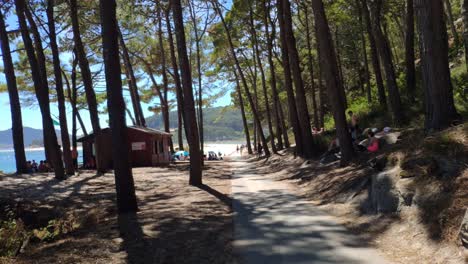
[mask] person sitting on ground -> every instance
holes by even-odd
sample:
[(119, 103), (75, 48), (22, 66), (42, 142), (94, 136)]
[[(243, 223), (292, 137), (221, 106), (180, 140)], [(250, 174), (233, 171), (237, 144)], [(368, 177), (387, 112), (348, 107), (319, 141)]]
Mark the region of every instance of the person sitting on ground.
[(33, 172), (37, 172), (38, 170), (38, 165), (36, 161), (34, 160), (33, 159), (31, 166), (32, 166), (32, 170)]
[(44, 172), (51, 172), (52, 170), (51, 166), (47, 160), (44, 160), (44, 165), (45, 169)]
[(353, 141), (356, 141), (357, 139), (359, 127), (358, 123), (358, 119), (356, 115), (350, 110), (351, 111), (348, 111), (349, 118), (350, 116), (349, 128)]
[(72, 150), (71, 149), (71, 154), (73, 162), (73, 165), (76, 170), (78, 167), (78, 152), (76, 148), (74, 146)]
[(339, 159), (340, 145), (339, 140), (338, 138), (334, 138), (330, 143), (328, 147), (328, 149), (320, 158), (320, 163), (325, 164)]
[(357, 147), (359, 151), (366, 151), (366, 150), (371, 153), (374, 153), (378, 151), (379, 149), (379, 142), (378, 138), (375, 137), (375, 133), (374, 132), (370, 130), (367, 134), (368, 134), (368, 139), (365, 140), (359, 143), (359, 144)]
[(27, 161), (26, 167), (27, 173), (33, 173), (32, 165), (31, 161)]
[(336, 136), (330, 143), (327, 150), (326, 155), (329, 155), (337, 153), (340, 151), (340, 145), (339, 140)]
[(369, 141), (369, 145), (367, 146), (367, 150), (372, 153), (375, 152), (377, 152), (379, 149), (379, 140), (375, 137), (375, 133), (372, 131), (368, 133)]
[(39, 165), (38, 170), (40, 172), (46, 172), (46, 168), (43, 160), (41, 160)]

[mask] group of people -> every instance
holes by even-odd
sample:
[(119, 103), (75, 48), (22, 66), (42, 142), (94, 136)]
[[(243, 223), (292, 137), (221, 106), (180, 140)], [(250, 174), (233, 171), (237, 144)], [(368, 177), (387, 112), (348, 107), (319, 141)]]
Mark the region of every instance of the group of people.
[(213, 151), (208, 151), (208, 156), (204, 155), (204, 159), (207, 160), (223, 160), (223, 154), (219, 151), (217, 152), (219, 153), (217, 153)]
[[(353, 145), (356, 151), (363, 152), (373, 153), (378, 152), (380, 148), (379, 144), (379, 140), (376, 136), (377, 130), (376, 128), (370, 129), (365, 129), (362, 133), (360, 127), (358, 118), (352, 111), (348, 111), (347, 113), (349, 117), (348, 127), (353, 143)], [(334, 138), (330, 143), (327, 151), (322, 157), (322, 162), (331, 158), (340, 158), (339, 154), (340, 150), (340, 143), (338, 138)], [(385, 128), (383, 132), (384, 133), (390, 132), (390, 128)]]
[(246, 147), (244, 144), (241, 144), (240, 148), (238, 144), (236, 147), (236, 151), (239, 153), (240, 152), (241, 157), (243, 153), (243, 152)]
[(39, 164), (34, 160), (30, 161), (27, 161), (27, 165), (26, 163), (28, 173), (34, 173), (41, 172), (39, 173), (45, 172), (49, 172), (53, 171), (52, 167), (48, 161), (46, 160), (41, 160)]
[[(348, 115), (350, 118), (349, 127), (349, 131), (351, 135), (353, 141), (353, 145), (357, 151), (365, 152), (366, 151), (373, 153), (377, 152), (379, 149), (379, 141), (376, 135), (377, 129), (366, 129), (363, 134), (361, 132), (357, 116), (351, 111), (348, 111)], [(359, 136), (364, 134), (365, 139)]]

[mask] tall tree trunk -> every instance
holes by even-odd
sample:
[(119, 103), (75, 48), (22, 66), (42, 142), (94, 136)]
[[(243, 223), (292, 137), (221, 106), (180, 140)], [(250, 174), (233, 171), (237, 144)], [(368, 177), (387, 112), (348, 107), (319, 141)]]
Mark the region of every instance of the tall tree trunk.
[(283, 135), (284, 145), (286, 148), (290, 148), (290, 144), (288, 132), (288, 129), (285, 122), (284, 111), (281, 103), (279, 101), (278, 109), (280, 122), (282, 134)]
[(366, 86), (366, 92), (368, 104), (372, 104), (372, 98), (370, 77), (369, 64), (368, 65), (367, 48), (365, 34), (365, 27), (363, 23), (363, 13), (360, 0), (356, 0), (356, 4), (359, 18), (359, 25), (362, 30), (360, 30), (361, 40), (362, 49), (364, 61), (365, 78)]
[(398, 65), (400, 64), (400, 60), (397, 51), (397, 47), (393, 39), (393, 38), (388, 37), (390, 36), (390, 34), (388, 30), (388, 25), (387, 20), (384, 16), (382, 26), (384, 35), (386, 40), (389, 45), (391, 51), (392, 57), (392, 59), (394, 63), (394, 65)]
[(59, 113), (60, 130), (61, 133), (63, 157), (65, 165), (65, 168), (67, 175), (74, 175), (74, 169), (71, 151), (70, 142), (70, 137), (68, 132), (68, 128), (66, 114), (65, 98), (64, 93), (60, 62), (59, 53), (56, 37), (55, 25), (54, 12), (54, 0), (48, 0), (47, 5), (47, 13), (49, 33), (50, 45), (52, 51), (54, 71), (58, 105)]
[(188, 6), (190, 10), (190, 14), (193, 25), (193, 29), (195, 37), (196, 53), (196, 65), (197, 69), (198, 89), (198, 122), (200, 141), (201, 152), (204, 153), (204, 142), (203, 119), (203, 102), (202, 83), (201, 60), (201, 47), (200, 49), (201, 36), (199, 36), (197, 19), (195, 13), (194, 9), (192, 7), (192, 3), (193, 2), (189, 1)]
[(132, 114), (132, 113), (128, 107), (129, 106), (125, 106), (125, 111), (130, 119), (133, 125), (139, 126), (139, 122), (138, 124), (135, 119)]
[(290, 61), (285, 29), (285, 23), (283, 13), (283, 5), (282, 0), (277, 0), (276, 4), (278, 16), (278, 21), (280, 25), (280, 37), (281, 57), (283, 69), (284, 79), (284, 87), (286, 91), (287, 95), (289, 112), (290, 123), (292, 127), (296, 145), (296, 154), (300, 156), (304, 156), (303, 142), (302, 131), (300, 127), (300, 122), (299, 120), (297, 107), (292, 82)]
[(240, 104), (241, 113), (244, 129), (244, 130), (248, 152), (248, 154), (252, 155), (253, 153), (250, 140), (250, 134), (248, 125), (245, 112), (243, 97), (242, 95), (241, 88), (238, 75), (236, 71), (235, 67), (233, 67), (233, 72), (235, 76), (236, 86), (236, 91), (238, 95), (239, 104)]
[(311, 34), (309, 17), (309, 13), (308, 6), (304, 6), (304, 10), (306, 35), (307, 52), (308, 60), (308, 65), (311, 85), (312, 97), (312, 103), (314, 115), (314, 125), (317, 130), (320, 126), (319, 121), (318, 110), (317, 106), (316, 93), (314, 78), (314, 74), (312, 48), (311, 38), (312, 38)]
[[(71, 80), (71, 85), (66, 74), (65, 73), (62, 68), (63, 79), (64, 77), (67, 87), (67, 95), (69, 99), (70, 103), (72, 107), (72, 114), (74, 121), (74, 122), (78, 121), (79, 122), (83, 132), (83, 135), (86, 136), (88, 135), (86, 128), (80, 114), (79, 113), (77, 106), (77, 86), (76, 81), (77, 77), (76, 75), (77, 59), (78, 58), (74, 57), (72, 65)], [(76, 132), (77, 128), (75, 123), (75, 129), (74, 128), (75, 137), (75, 141), (76, 139)], [(76, 142), (73, 142), (72, 146), (76, 147)], [(73, 140), (73, 135), (72, 138)]]
[(88, 60), (85, 51), (84, 46), (82, 42), (79, 23), (78, 17), (78, 13), (77, 0), (70, 0), (70, 13), (75, 49), (79, 64), (87, 101), (91, 123), (95, 139), (96, 160), (96, 164), (97, 170), (101, 172), (104, 171), (103, 165), (101, 159), (101, 143), (100, 139), (101, 129), (99, 121), (98, 111), (98, 107), (95, 92), (93, 86), (91, 73)]
[[(78, 110), (76, 113), (76, 115), (77, 119), (80, 124), (81, 129), (82, 127), (83, 134), (84, 136), (88, 135), (86, 128), (86, 125), (85, 127), (84, 122)], [(76, 96), (75, 97), (76, 99)]]
[(381, 27), (382, 7), (382, 0), (375, 0), (372, 7), (373, 13), (373, 31), (375, 35), (376, 45), (377, 43), (377, 49), (380, 55), (385, 73), (388, 94), (389, 94), (390, 109), (392, 116), (393, 121), (396, 125), (401, 124), (403, 117), (403, 113), (401, 107), (401, 101), (399, 92), (396, 80), (394, 65), (392, 59), (392, 52), (387, 39), (384, 34)]
[(273, 153), (277, 153), (277, 150), (275, 142), (275, 135), (273, 131), (273, 127), (272, 123), (271, 114), (268, 95), (267, 88), (265, 73), (262, 62), (259, 46), (254, 21), (252, 4), (248, 7), (250, 8), (249, 12), (251, 32), (252, 33), (253, 45), (254, 46), (256, 63), (259, 67), (263, 94), (265, 102), (265, 106), (267, 121), (270, 137), (270, 142)]
[(202, 154), (200, 150), (200, 145), (198, 129), (196, 120), (196, 113), (193, 93), (192, 88), (192, 79), (189, 60), (187, 55), (187, 51), (184, 26), (183, 21), (183, 14), (180, 0), (171, 0), (177, 44), (177, 48), (179, 57), (179, 62), (181, 69), (182, 85), (183, 89), (184, 111), (184, 120), (186, 135), (190, 149), (190, 178), (189, 183), (192, 185), (202, 185)]
[[(319, 109), (319, 119), (320, 127), (324, 129), (325, 103), (325, 97), (323, 83), (323, 72), (322, 65), (319, 64), (322, 60), (320, 52), (318, 52), (317, 51), (319, 66), (318, 77), (318, 90), (320, 102)], [(317, 40), (316, 43), (316, 49), (319, 50), (319, 44)]]
[(376, 80), (377, 87), (378, 91), (378, 96), (379, 102), (383, 109), (387, 108), (386, 96), (385, 91), (380, 64), (380, 60), (377, 49), (377, 46), (373, 30), (372, 29), (372, 24), (368, 7), (367, 0), (362, 0), (362, 8), (365, 22), (370, 44), (371, 56), (372, 64)]
[(175, 86), (177, 103), (178, 121), (178, 138), (179, 150), (184, 150), (182, 131), (183, 125), (183, 105), (184, 107), (183, 99), (183, 95), (178, 66), (176, 57), (171, 25), (170, 22), (170, 8), (169, 6), (165, 12), (167, 33), (168, 35), (168, 40), (170, 48), (171, 64), (172, 64)]
[(285, 145), (289, 148), (289, 144), (287, 136), (287, 132), (286, 128), (284, 124), (284, 119), (280, 117), (282, 114), (282, 110), (280, 107), (280, 101), (276, 81), (276, 77), (275, 66), (273, 60), (273, 41), (274, 37), (272, 33), (270, 36), (269, 27), (269, 21), (268, 23), (270, 8), (270, 2), (266, 0), (263, 1), (264, 7), (264, 18), (263, 16), (265, 31), (265, 37), (267, 41), (268, 60), (270, 72), (270, 85), (272, 90), (273, 98), (273, 110), (275, 115), (276, 125), (276, 133), (278, 141), (278, 145), (279, 149), (283, 149), (283, 136), (285, 139)]
[[(293, 77), (294, 85), (296, 89), (296, 102), (301, 132), (303, 147), (303, 153), (305, 158), (311, 158), (315, 154), (314, 143), (310, 123), (310, 118), (308, 110), (306, 96), (300, 68), (300, 61), (296, 45), (292, 24), (291, 6), (289, 0), (282, 0), (283, 6), (283, 10), (284, 22), (283, 26), (287, 43), (287, 47), (290, 57), (291, 72)], [(279, 16), (282, 13), (278, 12)]]
[(441, 0), (415, 0), (415, 10), (417, 18), (420, 37), (420, 48), (422, 63), (423, 84), (425, 96), (426, 119), (425, 124), (427, 130), (440, 130), (448, 127), (455, 118), (457, 118), (457, 114), (453, 100), (453, 92), (449, 68), (447, 35), (443, 9), (443, 4)]
[(462, 0), (461, 7), (461, 13), (463, 24), (463, 33), (462, 33), (465, 50), (465, 65), (467, 73), (468, 71), (468, 0)]
[(321, 55), (321, 64), (323, 68), (323, 73), (325, 76), (329, 99), (331, 104), (341, 151), (342, 155), (341, 160), (342, 164), (346, 164), (352, 157), (354, 152), (351, 137), (347, 127), (345, 112), (345, 108), (342, 101), (335, 99), (340, 97), (340, 91), (343, 87), (338, 77), (338, 69), (334, 47), (322, 0), (312, 0), (312, 6), (314, 13), (317, 39), (319, 48), (319, 52)]
[(136, 199), (134, 183), (130, 162), (129, 151), (129, 146), (125, 116), (125, 103), (123, 98), (118, 38), (118, 28), (116, 16), (116, 5), (115, 0), (100, 0), (100, 11), (102, 31), (101, 30), (106, 80), (106, 87), (108, 98), (109, 119), (110, 123), (112, 143), (112, 149), (117, 199), (117, 206), (120, 213), (131, 212), (136, 212), (138, 208)]
[[(158, 95), (160, 101), (162, 118), (163, 120), (163, 124), (165, 132), (170, 132), (169, 113), (169, 106), (167, 96), (167, 92), (168, 92), (167, 88), (168, 86), (167, 79), (164, 81), (164, 78), (167, 78), (167, 76), (163, 78), (163, 82), (165, 82), (163, 85), (166, 87), (162, 88), (158, 85), (151, 67), (152, 64), (147, 62), (143, 59), (140, 56), (140, 60), (145, 64), (147, 74), (150, 76), (150, 80), (152, 81), (153, 85), (153, 93)], [(170, 140), (170, 148), (173, 153), (173, 149), (172, 140)], [(164, 68), (164, 72), (166, 72), (165, 70)]]
[[(72, 107), (72, 151), (78, 154), (77, 149), (77, 120), (79, 115), (76, 104), (77, 104), (77, 97), (76, 74), (77, 60), (74, 56), (72, 64), (72, 71), (71, 73), (72, 85), (70, 85), (70, 82), (64, 70), (62, 69), (62, 73), (64, 80), (65, 78), (65, 83), (67, 87), (67, 96)], [(75, 169), (78, 169), (78, 156), (77, 154), (74, 158), (72, 154), (73, 164)], [(83, 124), (82, 125), (84, 135), (87, 136), (87, 132)], [(81, 117), (78, 119), (82, 122)]]
[(455, 45), (457, 45), (460, 43), (459, 40), (458, 32), (457, 32), (454, 20), (452, 8), (450, 1), (451, 0), (443, 0), (444, 2), (445, 7), (447, 15), (447, 17), (451, 32), (454, 39)]
[(340, 82), (342, 83), (343, 87), (344, 88), (340, 90), (342, 100), (345, 107), (346, 108), (348, 107), (346, 95), (345, 89), (346, 91), (346, 84), (343, 73), (343, 69), (341, 61), (340, 47), (339, 43), (340, 43), (339, 35), (339, 31), (337, 27), (335, 30), (335, 41), (336, 47), (335, 45), (336, 51), (336, 56), (338, 69)]
[(141, 105), (141, 101), (134, 72), (131, 62), (128, 49), (126, 45), (121, 32), (120, 27), (118, 27), (119, 39), (120, 46), (121, 48), (124, 65), (126, 70), (125, 70), (127, 77), (128, 86), (129, 86), (130, 95), (132, 102), (133, 110), (135, 117), (137, 125), (141, 126), (146, 127), (146, 122)]
[(414, 103), (415, 101), (416, 78), (415, 61), (414, 38), (415, 38), (414, 21), (414, 11), (413, 0), (407, 0), (406, 3), (407, 7), (406, 24), (405, 49), (406, 76), (406, 86), (408, 98), (410, 102)]
[[(166, 56), (163, 38), (162, 23), (162, 17), (161, 13), (162, 11), (159, 6), (157, 11), (158, 23), (158, 36), (160, 52), (161, 66), (161, 73), (163, 81), (163, 87), (164, 105), (162, 105), (163, 110), (164, 124), (165, 132), (170, 133), (169, 104), (168, 105), (167, 95), (169, 87), (169, 83), (167, 75), (166, 62)], [(171, 152), (174, 152), (174, 148), (172, 140), (170, 140), (170, 148)]]
[(240, 66), (240, 64), (236, 54), (234, 46), (229, 29), (224, 19), (224, 17), (218, 5), (216, 2), (212, 2), (214, 8), (220, 18), (222, 23), (225, 30), (229, 45), (232, 58), (234, 59), (237, 70), (245, 90), (252, 112), (254, 119), (254, 123), (259, 127), (258, 131), (266, 156), (270, 156), (270, 151), (265, 137), (262, 128), (260, 119), (256, 108), (255, 103), (250, 92), (248, 88), (247, 81), (243, 72)]
[(44, 132), (44, 142), (47, 150), (46, 151), (50, 158), (51, 163), (54, 168), (55, 178), (61, 180), (65, 178), (65, 175), (59, 147), (52, 119), (50, 114), (49, 95), (49, 91), (45, 69), (45, 58), (42, 47), (40, 36), (34, 21), (30, 20), (30, 25), (35, 38), (36, 52), (35, 52), (31, 38), (28, 29), (26, 21), (25, 12), (31, 19), (31, 14), (26, 7), (24, 0), (15, 0), (17, 14), (22, 37), (30, 65), (33, 82), (42, 117), (42, 123)]
[[(36, 57), (39, 72), (42, 83), (44, 81), (48, 88), (47, 75), (45, 63), (45, 56), (43, 50), (41, 38), (40, 34), (35, 21), (34, 20), (32, 14), (27, 6), (24, 11), (31, 28), (28, 30), (32, 33), (35, 51), (37, 58)], [(52, 160), (51, 154), (52, 144), (48, 139), (48, 131), (43, 128), (43, 140), (45, 151), (45, 156), (46, 160)], [(46, 99), (49, 101), (49, 98)], [(49, 107), (50, 109), (50, 104)]]
[[(260, 141), (261, 143), (260, 135), (260, 131), (261, 129), (263, 134), (263, 128), (261, 124), (260, 113), (259, 102), (258, 98), (257, 79), (258, 81), (257, 65), (254, 59), (254, 68), (252, 76), (252, 86), (254, 94), (253, 97), (254, 97), (254, 101), (255, 109), (257, 109), (257, 113), (260, 120), (260, 125), (257, 125), (256, 121), (255, 123), (254, 121), (254, 150), (258, 152), (258, 145)], [(253, 49), (253, 56), (255, 56), (255, 49)]]
[(2, 53), (4, 73), (6, 79), (10, 104), (12, 127), (12, 135), (15, 154), (16, 167), (16, 171), (18, 174), (27, 173), (27, 163), (25, 155), (22, 119), (21, 109), (13, 63), (11, 55), (9, 40), (7, 33), (4, 17), (0, 9), (0, 44)]

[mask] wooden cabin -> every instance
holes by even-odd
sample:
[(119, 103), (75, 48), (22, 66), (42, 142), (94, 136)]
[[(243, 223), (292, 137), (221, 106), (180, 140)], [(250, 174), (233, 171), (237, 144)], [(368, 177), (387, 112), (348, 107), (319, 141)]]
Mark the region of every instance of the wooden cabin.
[[(129, 146), (129, 156), (131, 167), (146, 167), (166, 165), (170, 163), (171, 159), (170, 147), (171, 134), (169, 133), (149, 128), (136, 126), (127, 127), (127, 134)], [(97, 155), (95, 145), (96, 140), (100, 140), (102, 147), (99, 151), (99, 160), (103, 165), (103, 169), (112, 169), (113, 167), (111, 130), (109, 127), (101, 130), (98, 136), (93, 133), (78, 139), (77, 141), (82, 143), (83, 151), (83, 163), (85, 167), (91, 167), (95, 164)]]

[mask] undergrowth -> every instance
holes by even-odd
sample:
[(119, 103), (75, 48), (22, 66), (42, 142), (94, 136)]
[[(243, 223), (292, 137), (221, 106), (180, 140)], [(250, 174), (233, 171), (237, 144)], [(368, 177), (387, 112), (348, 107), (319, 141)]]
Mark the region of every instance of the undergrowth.
[[(24, 216), (16, 214), (11, 205), (5, 205), (2, 209), (2, 219), (0, 219), (0, 257), (13, 257), (19, 254), (23, 247), (24, 247), (30, 242), (34, 243), (41, 242), (51, 242), (88, 224), (92, 224), (92, 219), (96, 218), (93, 210), (85, 214), (79, 215), (72, 213), (67, 214), (47, 220), (39, 226), (33, 227), (25, 224), (26, 220)], [(37, 218), (33, 221), (36, 225), (39, 221)]]

